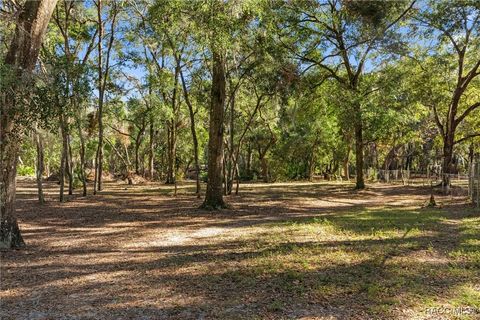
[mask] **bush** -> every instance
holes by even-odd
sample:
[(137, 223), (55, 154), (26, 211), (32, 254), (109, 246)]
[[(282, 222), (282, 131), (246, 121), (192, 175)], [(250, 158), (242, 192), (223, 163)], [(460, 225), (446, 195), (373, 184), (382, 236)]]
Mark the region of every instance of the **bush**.
[(201, 171), (200, 176), (201, 177), (199, 177), (202, 182), (207, 182), (208, 172), (204, 171)]
[(20, 176), (35, 176), (35, 169), (32, 167), (23, 165), (19, 165), (17, 169), (17, 174)]

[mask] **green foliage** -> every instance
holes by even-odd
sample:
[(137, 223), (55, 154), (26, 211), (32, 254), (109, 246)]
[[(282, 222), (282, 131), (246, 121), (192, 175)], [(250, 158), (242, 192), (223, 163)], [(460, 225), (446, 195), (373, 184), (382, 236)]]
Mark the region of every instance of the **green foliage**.
[(23, 165), (19, 165), (17, 169), (17, 174), (20, 176), (35, 176), (35, 168), (28, 166)]
[[(479, 13), (478, 1), (443, 2), (425, 1), (406, 11), (411, 1), (291, 1), (287, 3), (272, 1), (218, 1), (146, 0), (117, 3), (120, 10), (115, 30), (106, 22), (102, 43), (107, 44), (114, 31), (110, 70), (107, 80), (103, 120), (107, 142), (104, 149), (105, 168), (115, 174), (121, 173), (127, 161), (132, 166), (138, 153), (141, 174), (149, 167), (150, 143), (152, 139), (156, 178), (164, 179), (167, 168), (168, 138), (174, 124), (176, 137), (175, 167), (181, 173), (193, 166), (193, 146), (186, 95), (192, 107), (201, 165), (206, 165), (211, 85), (211, 59), (214, 51), (224, 54), (227, 79), (225, 121), (225, 163), (228, 168), (236, 156), (242, 179), (262, 178), (266, 169), (270, 180), (307, 179), (315, 175), (336, 176), (346, 167), (353, 169), (355, 144), (354, 126), (359, 120), (362, 125), (366, 166), (378, 169), (393, 150), (401, 150), (401, 157), (411, 156), (410, 165), (420, 169), (441, 159), (443, 138), (433, 116), (433, 106), (442, 120), (447, 118), (452, 100), (452, 89), (458, 82), (458, 54), (448, 34), (460, 45), (469, 43), (465, 50), (464, 77), (480, 59), (479, 29), (471, 27)], [(86, 170), (91, 173), (97, 149), (98, 129), (98, 72), (96, 46), (97, 35), (96, 7), (90, 2), (59, 3), (41, 50), (41, 65), (28, 88), (15, 93), (24, 104), (19, 105), (22, 116), (19, 120), (27, 130), (37, 125), (44, 134), (46, 159), (51, 172), (58, 170), (61, 155), (60, 118), (64, 116), (77, 172), (82, 137), (85, 144)], [(480, 107), (468, 113), (457, 125), (457, 138), (461, 139), (477, 132), (480, 125)], [(480, 78), (475, 77), (460, 97), (459, 115), (480, 100)], [(34, 167), (36, 152), (33, 142), (27, 138), (22, 145), (21, 158), (25, 166)], [(0, 85), (3, 93), (12, 84), (12, 71), (0, 62)], [(462, 144), (455, 146), (458, 157), (468, 158), (470, 144)], [(2, 21), (0, 28), (8, 38), (14, 28), (12, 22)], [(114, 6), (107, 2), (102, 17), (110, 22)], [(68, 59), (63, 34), (68, 17), (68, 48), (72, 55)], [(467, 140), (477, 153), (479, 137)], [(6, 48), (3, 44), (0, 50), (3, 58)], [(467, 39), (464, 28), (471, 28)], [(183, 88), (180, 72), (186, 82)], [(83, 56), (90, 47), (91, 55)], [(467, 25), (458, 22), (466, 18)]]

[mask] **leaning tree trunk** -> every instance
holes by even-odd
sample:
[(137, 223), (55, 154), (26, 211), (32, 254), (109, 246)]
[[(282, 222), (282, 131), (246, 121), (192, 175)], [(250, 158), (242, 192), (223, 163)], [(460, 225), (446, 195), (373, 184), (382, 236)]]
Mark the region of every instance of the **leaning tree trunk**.
[(11, 68), (13, 81), (6, 84), (6, 89), (1, 92), (2, 105), (0, 117), (0, 248), (17, 248), (25, 245), (18, 226), (15, 210), (15, 192), (16, 168), (18, 156), (18, 149), (21, 142), (21, 127), (19, 121), (21, 106), (17, 105), (20, 100), (14, 95), (26, 90), (21, 89), (23, 78), (31, 73), (36, 63), (44, 34), (57, 0), (38, 0), (34, 1), (26, 1), (18, 17), (16, 28), (4, 61), (4, 65)]
[(222, 188), (223, 150), (223, 140), (224, 130), (223, 126), (224, 118), (224, 109), (226, 93), (225, 90), (226, 85), (225, 74), (225, 59), (224, 55), (214, 50), (213, 57), (213, 69), (212, 78), (211, 101), (209, 127), (208, 160), (207, 186), (206, 195), (202, 207), (208, 209), (220, 209), (226, 206), (223, 199)]

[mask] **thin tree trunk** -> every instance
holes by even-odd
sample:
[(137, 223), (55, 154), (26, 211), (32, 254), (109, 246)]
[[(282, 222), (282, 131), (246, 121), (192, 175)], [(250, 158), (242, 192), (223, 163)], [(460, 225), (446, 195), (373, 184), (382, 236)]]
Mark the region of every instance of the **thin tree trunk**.
[(135, 173), (138, 175), (140, 175), (140, 159), (139, 152), (142, 141), (142, 137), (144, 130), (143, 128), (137, 135), (137, 136), (135, 140)]
[(116, 22), (117, 9), (115, 0), (111, 2), (113, 9), (111, 27), (109, 40), (106, 53), (105, 62), (105, 68), (103, 68), (102, 60), (103, 60), (102, 40), (104, 31), (103, 29), (102, 14), (102, 0), (98, 0), (97, 10), (98, 30), (98, 58), (97, 62), (98, 76), (98, 92), (99, 96), (98, 101), (98, 124), (99, 128), (98, 135), (98, 143), (96, 157), (96, 164), (94, 188), (94, 192), (103, 190), (103, 156), (104, 136), (103, 113), (104, 98), (108, 76), (110, 69), (110, 55), (114, 39), (114, 30)]
[(250, 180), (252, 177), (251, 165), (252, 159), (252, 148), (250, 143), (249, 143), (247, 148), (246, 165), (246, 175)]
[(180, 71), (180, 59), (177, 58), (174, 76), (174, 85), (172, 95), (172, 118), (169, 122), (168, 158), (167, 179), (166, 184), (174, 184), (176, 179), (176, 160), (177, 126), (177, 95), (178, 79)]
[(87, 184), (86, 180), (85, 163), (85, 138), (82, 131), (80, 116), (76, 119), (76, 121), (78, 134), (80, 142), (80, 152), (79, 150), (80, 158), (80, 164), (79, 162), (80, 170), (80, 178), (82, 182), (82, 194), (83, 196), (87, 196)]
[(98, 92), (99, 96), (98, 101), (98, 124), (99, 128), (98, 135), (98, 142), (95, 160), (96, 165), (95, 168), (94, 189), (93, 192), (95, 194), (102, 189), (103, 149), (103, 106), (104, 96), (103, 85), (102, 46), (103, 31), (102, 14), (102, 0), (98, 0), (97, 10), (98, 28), (98, 48), (97, 59), (98, 81)]
[(175, 177), (174, 173), (175, 169), (175, 139), (176, 141), (175, 134), (175, 126), (173, 118), (168, 124), (167, 135), (167, 177), (166, 184), (174, 184), (175, 182)]
[(71, 145), (70, 140), (70, 136), (67, 132), (67, 162), (68, 166), (67, 170), (68, 178), (68, 194), (71, 195), (73, 194), (73, 188), (74, 174), (73, 159)]
[(195, 121), (195, 113), (193, 107), (189, 98), (188, 90), (186, 84), (182, 71), (180, 69), (180, 76), (182, 84), (184, 95), (185, 100), (189, 110), (190, 123), (190, 127), (192, 136), (194, 156), (194, 162), (196, 173), (196, 194), (199, 199), (200, 196), (200, 191), (201, 187), (200, 180), (200, 170), (198, 150), (198, 141), (196, 132)]
[(226, 188), (226, 194), (230, 195), (232, 193), (234, 176), (235, 169), (234, 168), (234, 156), (235, 158), (234, 149), (234, 136), (235, 132), (234, 127), (235, 121), (235, 90), (232, 90), (230, 102), (230, 116), (229, 131), (230, 129), (229, 136), (229, 146), (230, 150), (229, 151), (227, 175), (227, 179), (225, 180)]
[(60, 184), (59, 200), (60, 202), (64, 202), (65, 198), (64, 197), (65, 177), (68, 165), (68, 148), (67, 135), (65, 125), (64, 116), (62, 113), (60, 116), (60, 127), (62, 139), (62, 145), (61, 160), (59, 176)]
[(153, 118), (150, 119), (149, 138), (149, 159), (148, 172), (148, 176), (150, 180), (153, 180), (154, 176), (154, 134), (155, 136), (154, 127)]
[(236, 187), (235, 194), (238, 195), (239, 191), (240, 178), (239, 177), (239, 168), (238, 163), (237, 161), (235, 169), (236, 181)]
[(349, 166), (350, 150), (350, 146), (349, 144), (347, 151), (347, 153), (343, 162), (343, 166), (344, 174), (345, 179), (348, 181), (350, 180), (349, 170)]
[(40, 132), (39, 132), (38, 128), (35, 128), (35, 139), (37, 155), (36, 162), (36, 177), (39, 203), (44, 205), (45, 200), (43, 192), (42, 177), (44, 169), (44, 152), (43, 139)]

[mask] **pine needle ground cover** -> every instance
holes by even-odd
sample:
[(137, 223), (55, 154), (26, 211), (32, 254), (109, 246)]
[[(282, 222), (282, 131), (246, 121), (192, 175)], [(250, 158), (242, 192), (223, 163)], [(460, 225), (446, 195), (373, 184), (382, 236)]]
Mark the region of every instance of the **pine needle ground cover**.
[[(439, 208), (424, 208), (431, 192), (423, 188), (375, 184), (363, 191), (353, 191), (352, 185), (336, 183), (287, 183), (242, 185), (241, 195), (226, 197), (231, 208), (217, 212), (197, 210), (202, 200), (192, 196), (194, 184), (180, 184), (175, 198), (172, 186), (155, 184), (128, 186), (110, 183), (105, 191), (94, 197), (73, 197), (64, 204), (52, 201), (43, 206), (36, 205), (34, 183), (20, 182), (18, 193), (19, 220), (28, 246), (20, 251), (1, 252), (1, 319), (377, 319), (478, 319), (480, 310), (480, 213), (465, 203), (465, 198), (436, 196)], [(47, 184), (46, 197), (56, 197), (56, 184)]]

